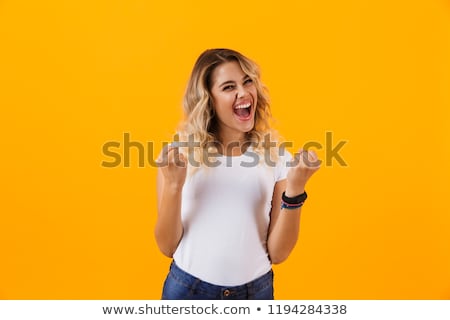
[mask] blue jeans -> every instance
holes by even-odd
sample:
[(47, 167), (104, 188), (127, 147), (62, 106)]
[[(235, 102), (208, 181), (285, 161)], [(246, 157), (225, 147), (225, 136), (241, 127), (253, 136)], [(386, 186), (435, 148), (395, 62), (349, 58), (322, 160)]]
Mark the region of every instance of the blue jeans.
[(273, 271), (271, 270), (264, 275), (248, 283), (242, 285), (226, 287), (227, 286), (219, 286), (203, 281), (184, 271), (179, 268), (173, 260), (169, 272), (164, 283), (162, 298), (164, 300), (244, 300), (248, 299), (261, 300), (274, 300), (273, 289)]

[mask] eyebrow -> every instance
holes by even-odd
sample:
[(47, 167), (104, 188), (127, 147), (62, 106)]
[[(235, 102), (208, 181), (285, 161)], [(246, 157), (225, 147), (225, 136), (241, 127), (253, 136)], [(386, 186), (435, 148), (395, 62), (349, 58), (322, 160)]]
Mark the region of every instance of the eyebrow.
[[(219, 89), (220, 88), (228, 84), (233, 84), (236, 82), (232, 80), (227, 80), (229, 81), (226, 81), (219, 85)], [(250, 76), (248, 75), (243, 75), (245, 76), (241, 79), (244, 80), (247, 78), (250, 78)]]

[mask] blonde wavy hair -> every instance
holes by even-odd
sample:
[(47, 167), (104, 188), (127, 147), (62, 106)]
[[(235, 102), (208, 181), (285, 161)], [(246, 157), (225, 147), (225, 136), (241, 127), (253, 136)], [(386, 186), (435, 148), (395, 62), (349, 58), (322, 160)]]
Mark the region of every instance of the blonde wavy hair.
[[(217, 143), (219, 143), (217, 135), (217, 121), (214, 109), (211, 91), (212, 83), (212, 72), (221, 64), (234, 61), (238, 62), (243, 72), (251, 78), (257, 90), (257, 102), (255, 116), (255, 124), (252, 130), (246, 133), (246, 139), (245, 143), (249, 143), (255, 152), (262, 154), (265, 149), (270, 151), (270, 154), (275, 155), (270, 148), (273, 148), (272, 144), (267, 144), (267, 136), (269, 133), (270, 141), (278, 136), (275, 131), (271, 129), (271, 124), (272, 120), (267, 89), (261, 81), (259, 68), (257, 64), (237, 51), (229, 49), (208, 49), (199, 56), (193, 68), (185, 93), (183, 100), (183, 105), (185, 117), (179, 128), (180, 141), (195, 141), (197, 147), (188, 155), (194, 157), (195, 161), (203, 165), (205, 164), (205, 152), (217, 152)], [(186, 154), (186, 149), (181, 152)]]

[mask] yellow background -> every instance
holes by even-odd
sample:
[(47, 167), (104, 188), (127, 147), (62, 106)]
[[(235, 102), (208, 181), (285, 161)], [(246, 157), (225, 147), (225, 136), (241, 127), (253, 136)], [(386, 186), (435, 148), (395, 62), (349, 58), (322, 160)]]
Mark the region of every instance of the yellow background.
[[(0, 170), (0, 299), (158, 299), (170, 260), (159, 253), (152, 234), (156, 216), (154, 167), (138, 168), (135, 148), (131, 167), (103, 168), (100, 162), (112, 160), (101, 153), (103, 144), (109, 141), (123, 142), (124, 131), (135, 141), (152, 142), (157, 153), (163, 141), (168, 141), (182, 117), (181, 98), (194, 61), (204, 49), (216, 47), (235, 48), (258, 62), (270, 91), (277, 130), (298, 149), (309, 140), (325, 144), (326, 131), (333, 132), (333, 146), (346, 139), (347, 143), (339, 153), (349, 166), (341, 166), (335, 160), (316, 174), (307, 187), (310, 197), (304, 208), (299, 242), (289, 260), (276, 267), (276, 299), (450, 299), (450, 5), (447, 0), (311, 1), (150, 1), (138, 0), (20, 1), (0, 0), (0, 123), (1, 145)], [(325, 160), (324, 148), (317, 153)]]

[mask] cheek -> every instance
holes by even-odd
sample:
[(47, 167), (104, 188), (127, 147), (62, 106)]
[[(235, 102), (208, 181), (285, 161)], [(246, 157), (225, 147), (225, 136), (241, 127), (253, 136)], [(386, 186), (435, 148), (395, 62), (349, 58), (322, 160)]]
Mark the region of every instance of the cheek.
[(229, 110), (232, 106), (234, 102), (234, 97), (233, 97), (229, 95), (220, 95), (222, 96), (218, 96), (216, 100), (215, 98), (215, 106), (217, 110)]
[(254, 100), (256, 103), (257, 104), (258, 95), (257, 91), (258, 90), (254, 87), (252, 91), (251, 90), (252, 97), (253, 95)]

